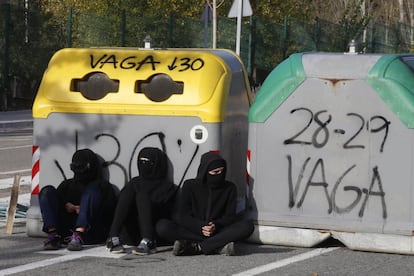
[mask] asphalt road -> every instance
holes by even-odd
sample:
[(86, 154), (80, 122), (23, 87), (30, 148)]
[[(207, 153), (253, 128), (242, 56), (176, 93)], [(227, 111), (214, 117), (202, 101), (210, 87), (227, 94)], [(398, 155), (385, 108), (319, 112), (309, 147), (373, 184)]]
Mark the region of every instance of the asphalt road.
[(298, 248), (268, 245), (263, 245), (243, 243), (238, 245), (238, 256), (223, 256), (219, 255), (180, 257), (173, 256), (169, 246), (159, 247), (160, 252), (147, 256), (137, 256), (129, 254), (110, 254), (103, 246), (97, 247), (90, 247), (78, 252), (70, 252), (65, 249), (51, 252), (42, 251), (42, 238), (30, 238), (25, 235), (24, 222), (17, 222), (12, 235), (4, 235), (4, 229), (0, 227), (0, 275), (125, 275), (302, 275), (306, 276), (329, 275), (366, 275), (370, 276), (385, 275), (413, 275), (414, 271), (413, 257), (394, 254), (371, 253), (352, 251), (331, 241), (317, 248)]
[(8, 178), (12, 177), (16, 174), (23, 175), (30, 175), (31, 171), (31, 162), (32, 140), (33, 123), (31, 113), (28, 109), (24, 111), (0, 112), (0, 179)]
[[(242, 243), (237, 246), (237, 256), (224, 256), (218, 255), (204, 256), (176, 257), (172, 255), (171, 246), (158, 247), (158, 254), (140, 257), (129, 254), (112, 254), (106, 251), (104, 246), (88, 247), (79, 252), (70, 252), (65, 249), (51, 252), (42, 251), (43, 238), (26, 237), (25, 218), (15, 221), (12, 235), (5, 234), (4, 223), (0, 224), (0, 275), (112, 275), (268, 275), (301, 275), (306, 276), (329, 275), (414, 275), (414, 256), (353, 251), (334, 240), (329, 240), (315, 248), (300, 248), (270, 245), (265, 245)], [(31, 157), (31, 130), (29, 126), (9, 127), (3, 127), (0, 132), (0, 179), (7, 180), (15, 174), (30, 175)], [(29, 192), (27, 183), (22, 183), (20, 191), (23, 195)], [(0, 198), (9, 196), (9, 190), (0, 188)], [(0, 120), (5, 120), (3, 115)], [(5, 220), (4, 216), (0, 222)]]

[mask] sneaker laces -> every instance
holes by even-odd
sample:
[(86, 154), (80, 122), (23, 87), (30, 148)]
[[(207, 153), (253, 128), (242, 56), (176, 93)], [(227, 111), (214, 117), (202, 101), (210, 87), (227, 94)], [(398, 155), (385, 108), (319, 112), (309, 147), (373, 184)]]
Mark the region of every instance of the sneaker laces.
[(110, 238), (113, 246), (116, 246), (121, 244), (119, 237), (112, 237)]
[(47, 244), (53, 241), (57, 238), (59, 239), (61, 237), (56, 233), (58, 232), (54, 231), (52, 232), (48, 232), (48, 236), (46, 240), (45, 239), (44, 244)]
[(64, 241), (67, 243), (69, 243), (73, 241), (77, 242), (78, 243), (83, 244), (83, 242), (80, 232), (76, 231), (74, 231), (70, 230), (72, 231), (72, 235), (70, 236), (65, 237)]
[(109, 237), (107, 240), (107, 241), (106, 245), (108, 249), (112, 249), (116, 247), (123, 247), (123, 246), (119, 237), (115, 236), (116, 237)]
[(56, 237), (60, 237), (59, 236), (56, 231), (51, 231), (53, 232), (48, 232), (48, 241), (54, 240)]
[(143, 238), (140, 242), (138, 246), (138, 248), (142, 248), (143, 249), (149, 248), (150, 240), (146, 238)]

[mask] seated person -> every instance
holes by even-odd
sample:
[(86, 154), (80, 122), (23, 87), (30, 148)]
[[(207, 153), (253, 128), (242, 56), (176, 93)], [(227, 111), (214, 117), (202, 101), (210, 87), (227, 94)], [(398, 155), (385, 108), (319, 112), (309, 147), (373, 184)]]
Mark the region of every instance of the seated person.
[(249, 220), (242, 219), (240, 215), (236, 214), (237, 194), (237, 189), (234, 183), (225, 180), (226, 170), (226, 161), (219, 155), (212, 152), (208, 152), (202, 155), (196, 178), (187, 180), (184, 183), (179, 200), (179, 212), (176, 221), (163, 219), (158, 222), (156, 228), (159, 236), (171, 242), (175, 240), (173, 250), (173, 254), (179, 256), (183, 255), (210, 254), (216, 254), (235, 255), (234, 246), (234, 242), (245, 239), (250, 236), (254, 229), (253, 223)]
[[(65, 180), (56, 188), (50, 185), (43, 187), (39, 194), (39, 203), (44, 224), (42, 230), (48, 234), (48, 238), (44, 244), (44, 250), (56, 250), (62, 247), (66, 240), (68, 250), (81, 250), (83, 244), (96, 244), (104, 242), (110, 227), (116, 203), (116, 196), (111, 184), (100, 177), (100, 166), (97, 155), (90, 149), (81, 149), (74, 153), (70, 167), (74, 174), (73, 178)], [(61, 238), (68, 236), (65, 240)]]
[(118, 202), (107, 242), (107, 249), (113, 253), (120, 253), (125, 252), (124, 243), (135, 244), (139, 242), (138, 246), (132, 248), (132, 253), (138, 255), (144, 255), (156, 252), (156, 247), (155, 224), (161, 218), (168, 218), (172, 209), (174, 196), (177, 189), (173, 183), (167, 180), (167, 158), (164, 152), (157, 148), (146, 147), (139, 152), (137, 161), (139, 176), (132, 178), (123, 188), (120, 193)]

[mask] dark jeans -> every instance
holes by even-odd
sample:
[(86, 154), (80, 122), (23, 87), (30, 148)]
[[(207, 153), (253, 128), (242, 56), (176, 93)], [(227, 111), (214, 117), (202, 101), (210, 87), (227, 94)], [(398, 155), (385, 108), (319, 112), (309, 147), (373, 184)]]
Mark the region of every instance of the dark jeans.
[(225, 245), (230, 242), (234, 242), (244, 240), (250, 236), (254, 229), (253, 223), (249, 220), (241, 220), (221, 229), (211, 237), (206, 237), (201, 234), (201, 228), (199, 233), (194, 233), (172, 221), (172, 220), (163, 219), (157, 222), (156, 227), (157, 234), (164, 239), (173, 243), (176, 240), (189, 240), (199, 243), (204, 254), (214, 254)]
[(85, 232), (82, 236), (85, 243), (88, 244), (100, 243), (106, 240), (109, 227), (105, 223), (104, 214), (101, 209), (102, 195), (96, 186), (87, 186), (84, 191), (81, 198), (79, 214), (66, 212), (65, 207), (65, 203), (58, 193), (56, 188), (52, 186), (44, 186), (39, 193), (39, 203), (43, 220), (43, 231), (46, 232), (52, 227), (56, 228), (59, 235), (63, 237), (70, 236), (71, 234), (71, 229), (73, 231), (78, 227), (85, 227)]
[(155, 232), (155, 223), (159, 218), (168, 216), (169, 210), (158, 204), (151, 202), (150, 197), (147, 192), (135, 183), (129, 181), (123, 188), (120, 193), (115, 211), (114, 217), (109, 234), (110, 237), (121, 237), (122, 242), (128, 244), (136, 244), (143, 238), (147, 238), (151, 240), (157, 239)]

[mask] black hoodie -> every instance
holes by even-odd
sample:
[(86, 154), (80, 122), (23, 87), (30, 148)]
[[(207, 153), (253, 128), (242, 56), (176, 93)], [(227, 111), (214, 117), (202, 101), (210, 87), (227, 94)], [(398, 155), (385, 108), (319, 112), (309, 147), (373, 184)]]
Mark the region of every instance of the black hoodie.
[[(214, 223), (217, 231), (224, 227), (233, 223), (236, 221), (237, 188), (233, 183), (225, 180), (225, 175), (227, 166), (225, 160), (219, 155), (212, 152), (208, 152), (202, 155), (196, 178), (187, 180), (184, 182), (181, 195), (179, 214), (179, 223), (193, 232), (198, 233), (202, 233), (202, 227), (206, 225), (210, 222)], [(217, 167), (224, 167), (223, 172), (219, 175), (212, 176), (207, 172)]]
[(64, 200), (65, 203), (69, 202), (75, 205), (79, 205), (84, 188), (88, 185), (96, 182), (99, 177), (99, 164), (98, 159), (96, 155), (92, 150), (88, 149), (81, 149), (76, 151), (73, 155), (72, 160), (70, 167), (74, 174), (73, 178), (64, 181), (59, 185), (58, 190), (59, 193)]
[(104, 213), (108, 223), (110, 223), (112, 219), (113, 213), (116, 203), (116, 197), (111, 183), (102, 179), (100, 173), (101, 173), (99, 161), (97, 156), (91, 149), (80, 149), (74, 153), (70, 167), (74, 174), (73, 178), (65, 180), (59, 185), (57, 189), (60, 196), (65, 204), (69, 202), (75, 205), (79, 205), (80, 203), (83, 192), (86, 186), (93, 185), (97, 187), (101, 193), (102, 197), (102, 204), (100, 210)]
[(167, 169), (168, 167), (166, 154), (158, 148), (150, 147), (144, 147), (139, 153), (137, 161), (138, 171), (139, 169), (139, 176), (133, 178), (131, 181), (139, 190), (135, 192), (145, 192), (150, 198), (152, 203), (161, 204), (172, 203), (173, 198), (177, 189), (173, 183), (167, 179)]

